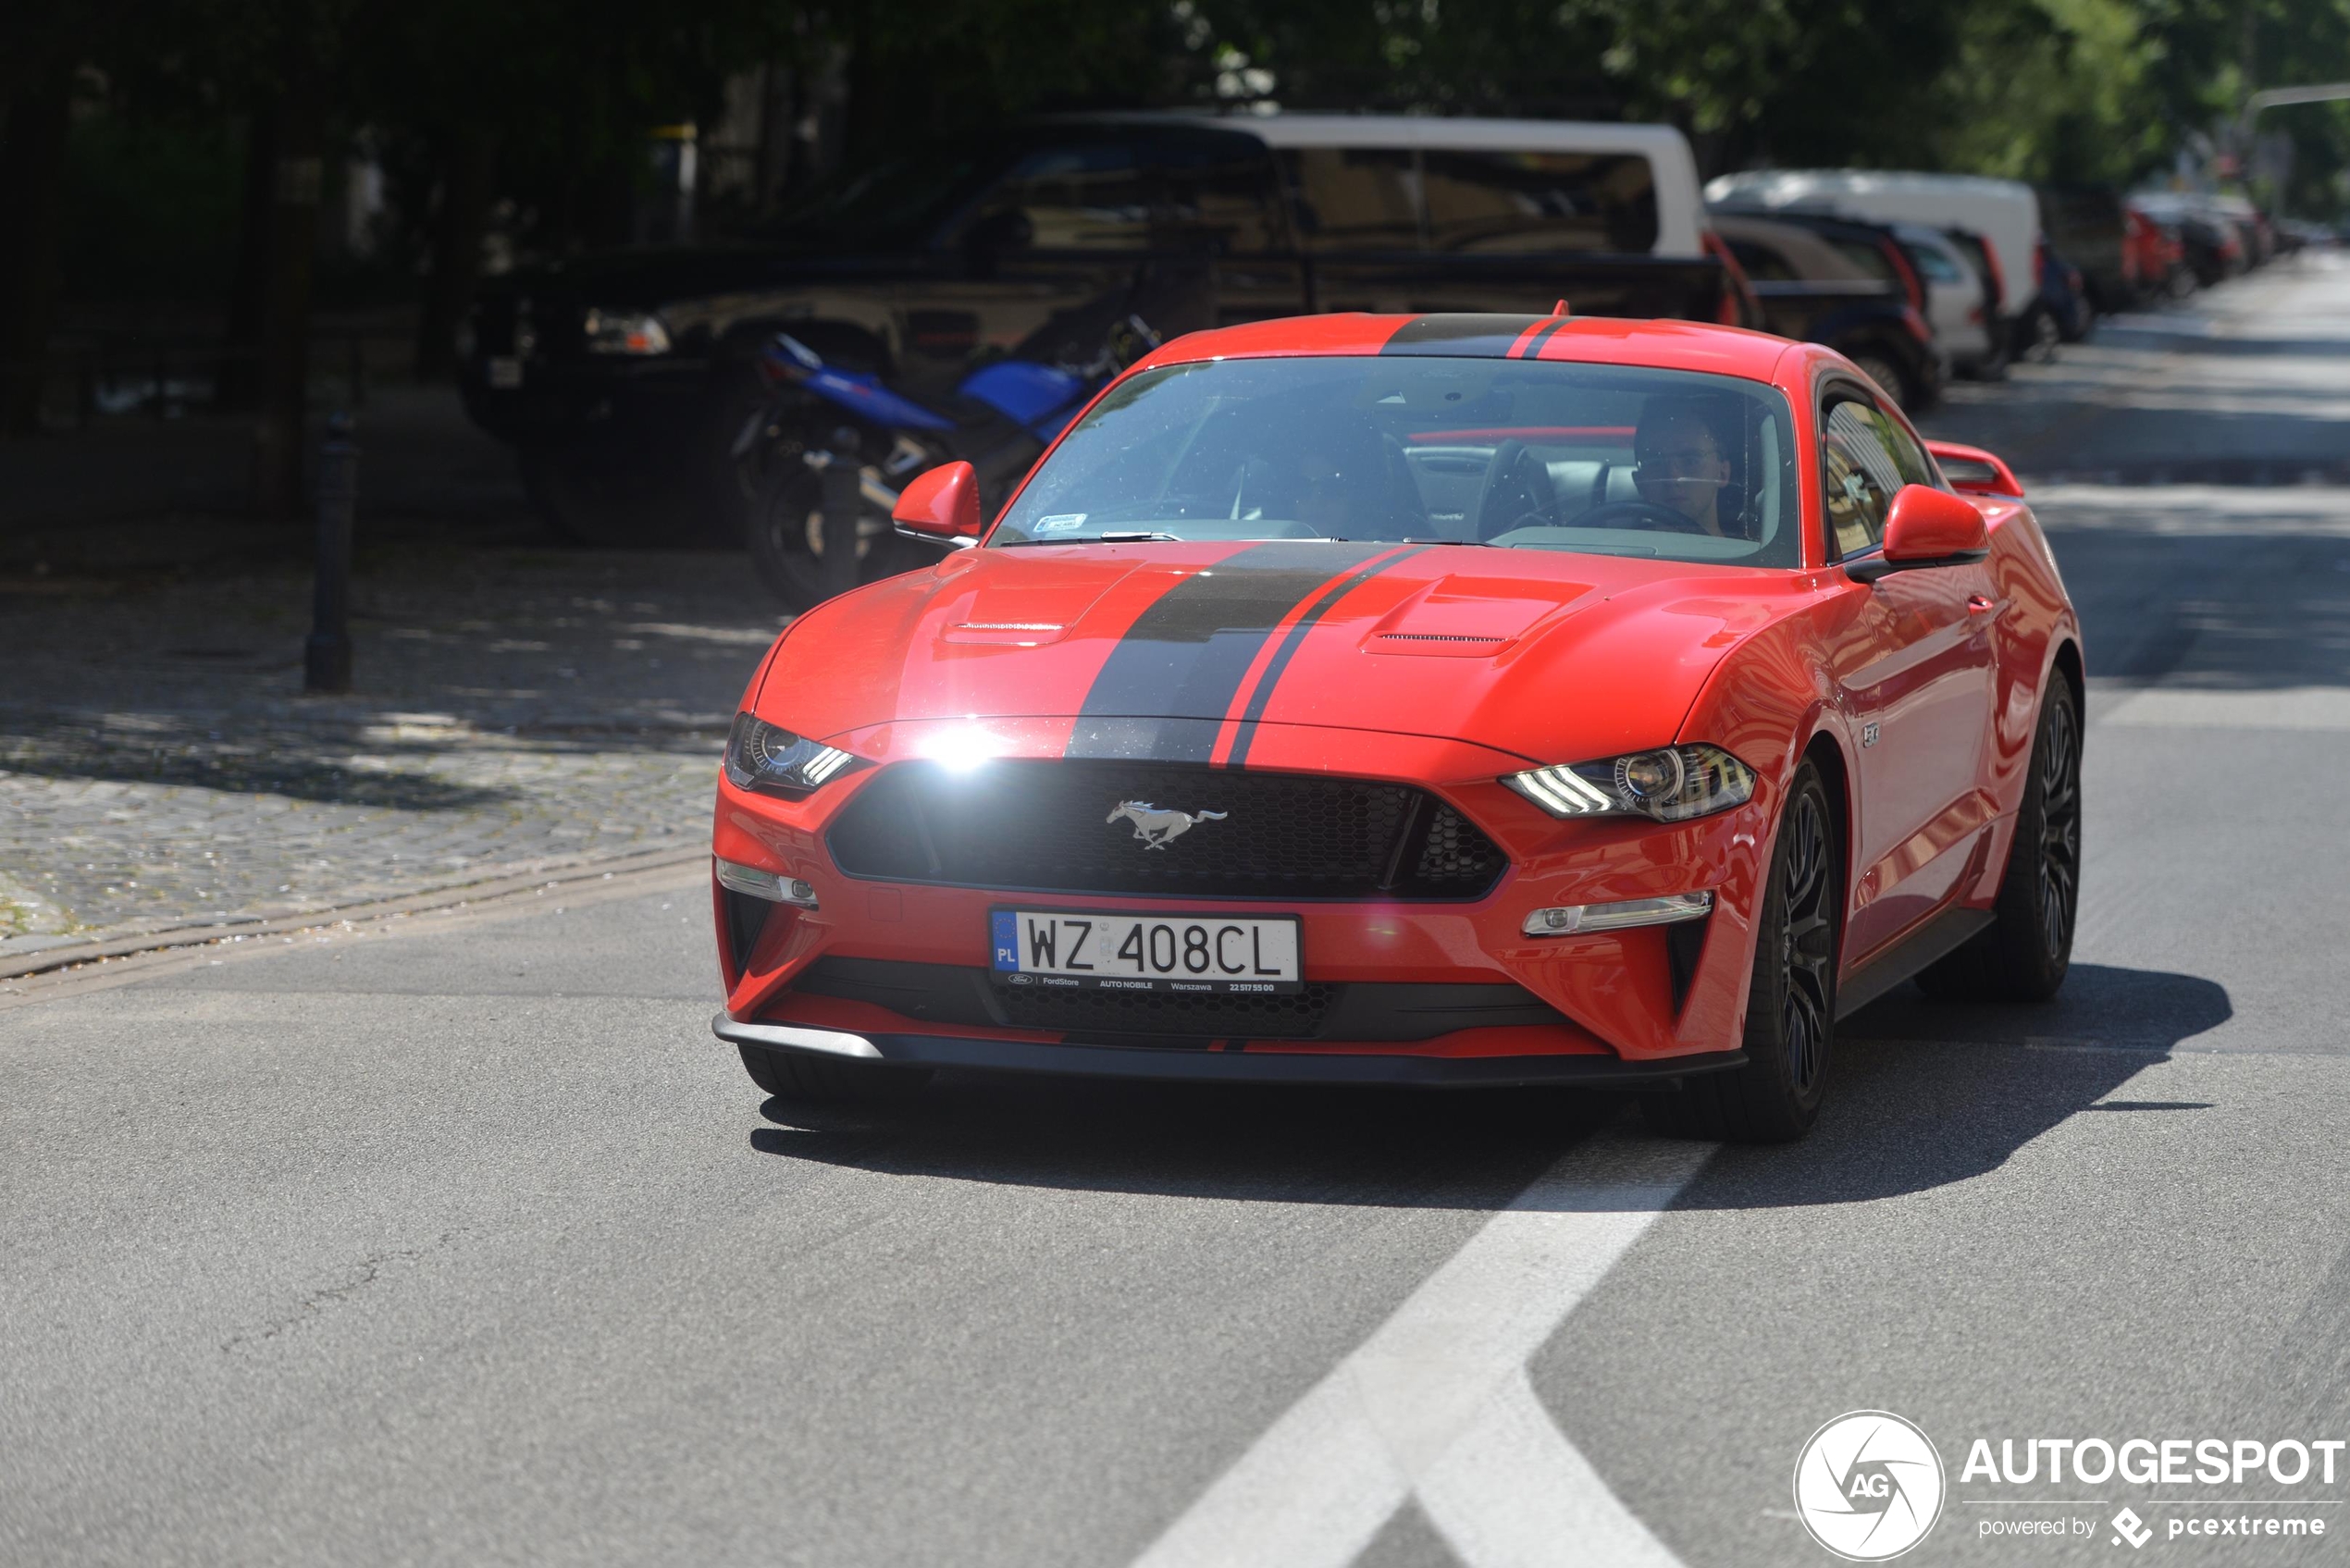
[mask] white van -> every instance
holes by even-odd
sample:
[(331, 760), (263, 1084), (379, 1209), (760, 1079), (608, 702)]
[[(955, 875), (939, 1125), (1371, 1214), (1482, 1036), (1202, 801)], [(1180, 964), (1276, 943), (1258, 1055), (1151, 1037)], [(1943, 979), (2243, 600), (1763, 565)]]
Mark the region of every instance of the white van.
[[(1693, 155), (1684, 134), (1670, 125), (1286, 113), (1215, 118), (1217, 128), (1256, 135), (1277, 154), (1306, 154), (1287, 159), (1293, 168), (1316, 154), (1396, 153), (1399, 170), (1414, 188), (1421, 225), (1441, 229), (1449, 199), (1443, 157), (1449, 154), (1512, 154), (1532, 161), (1559, 159), (1559, 173), (1589, 171), (1594, 178), (1580, 205), (1596, 218), (1609, 207), (1654, 204), (1653, 236), (1637, 248), (1661, 257), (1696, 258), (1706, 253), (1707, 220)], [(1479, 189), (1460, 191), (1456, 203), (1471, 206), (1490, 203), (1490, 193)]]
[(1833, 212), (1881, 224), (1912, 223), (1973, 231), (1985, 239), (2002, 276), (2002, 314), (2012, 317), (2038, 293), (2036, 261), (2042, 232), (2038, 204), (2032, 187), (2022, 182), (1985, 177), (1869, 170), (1762, 170), (1722, 176), (1705, 186), (1705, 197), (1715, 204), (1769, 208), (1800, 207)]

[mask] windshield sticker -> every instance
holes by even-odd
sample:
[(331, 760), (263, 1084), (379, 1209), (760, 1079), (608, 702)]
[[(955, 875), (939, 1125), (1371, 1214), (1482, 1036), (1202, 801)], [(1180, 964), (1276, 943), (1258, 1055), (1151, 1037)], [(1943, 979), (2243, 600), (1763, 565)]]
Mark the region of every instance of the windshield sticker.
[(1033, 527), (1033, 532), (1038, 535), (1073, 532), (1082, 526), (1088, 514), (1080, 512), (1050, 515), (1038, 518)]

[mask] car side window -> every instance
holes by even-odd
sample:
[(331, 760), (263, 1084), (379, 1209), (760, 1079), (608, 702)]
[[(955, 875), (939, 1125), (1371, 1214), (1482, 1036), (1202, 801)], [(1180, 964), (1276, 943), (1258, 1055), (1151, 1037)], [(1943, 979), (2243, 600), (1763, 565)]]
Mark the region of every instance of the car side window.
[(1155, 243), (1230, 255), (1258, 254), (1286, 246), (1285, 227), (1280, 220), (1274, 168), (1268, 150), (1253, 137), (1216, 133), (1175, 140), (1147, 148), (1145, 154), (1156, 167), (1158, 189)]
[(1409, 149), (1306, 148), (1285, 150), (1280, 156), (1301, 229), (1309, 242), (1321, 249), (1416, 250), (1421, 244), (1420, 174)]
[(1883, 436), (1884, 415), (1856, 395), (1832, 392), (1820, 426), (1824, 508), (1832, 557), (1843, 560), (1881, 546), (1891, 499), (1905, 482)]
[(1882, 443), (1892, 458), (1904, 484), (1921, 484), (1936, 488), (1936, 477), (1924, 451), (1901, 421), (1879, 406), (1868, 410), (1878, 429)]
[(1646, 156), (1636, 154), (1584, 154), (1427, 149), (1420, 157), (1430, 247), (1442, 252), (1589, 251), (1641, 253), (1652, 250), (1659, 230), (1653, 171)]
[(1156, 173), (1142, 164), (1133, 146), (1113, 141), (1043, 147), (1026, 154), (983, 201), (982, 220), (1004, 224), (1011, 214), (1026, 220), (1020, 229), (1025, 246), (1045, 250), (1140, 251), (1147, 247), (1157, 195)]
[(1798, 281), (1798, 275), (1794, 267), (1778, 250), (1750, 240), (1738, 239), (1728, 241), (1732, 252), (1753, 283)]

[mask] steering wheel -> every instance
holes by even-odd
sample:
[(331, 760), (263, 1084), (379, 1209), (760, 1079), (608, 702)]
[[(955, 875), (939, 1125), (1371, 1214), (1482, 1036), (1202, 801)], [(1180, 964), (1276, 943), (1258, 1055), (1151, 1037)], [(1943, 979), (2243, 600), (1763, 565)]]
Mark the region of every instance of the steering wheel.
[(1636, 498), (1603, 503), (1573, 518), (1568, 525), (1578, 527), (1618, 527), (1680, 532), (1702, 533), (1702, 528), (1688, 516), (1668, 507)]
[(1522, 441), (1507, 438), (1495, 448), (1482, 480), (1476, 515), (1476, 537), (1484, 540), (1526, 525), (1545, 525), (1555, 520), (1557, 501), (1548, 467), (1529, 452)]

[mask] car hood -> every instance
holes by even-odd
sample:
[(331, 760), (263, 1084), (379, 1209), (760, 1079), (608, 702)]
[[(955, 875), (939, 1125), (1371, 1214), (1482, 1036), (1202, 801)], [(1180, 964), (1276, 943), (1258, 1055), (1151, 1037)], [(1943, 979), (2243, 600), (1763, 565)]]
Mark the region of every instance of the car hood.
[(1801, 574), (1536, 550), (1293, 541), (1076, 546), (975, 549), (820, 606), (789, 629), (755, 697), (760, 715), (794, 731), (857, 747), (857, 735), (908, 722), (1053, 721), (1002, 726), (1031, 751), (1048, 735), (1070, 755), (1155, 755), (1169, 759), (1245, 761), (1246, 734), (1256, 725), (1292, 725), (1456, 739), (1540, 762), (1600, 757), (1673, 740), (1708, 675), (1731, 646), (1810, 594)]

